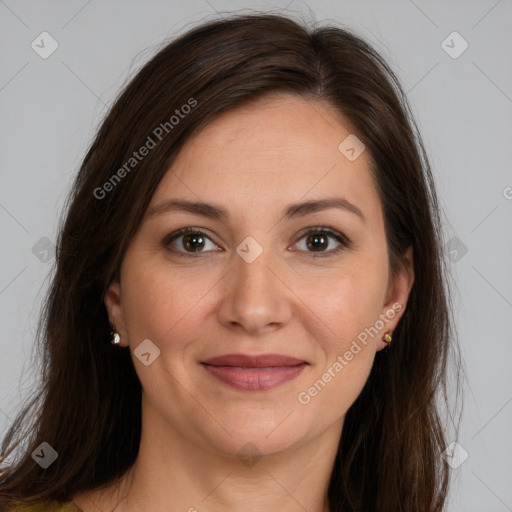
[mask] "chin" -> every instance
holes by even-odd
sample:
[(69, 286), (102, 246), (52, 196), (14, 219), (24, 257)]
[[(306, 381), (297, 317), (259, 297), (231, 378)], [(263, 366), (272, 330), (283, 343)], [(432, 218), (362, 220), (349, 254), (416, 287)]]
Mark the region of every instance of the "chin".
[(277, 454), (294, 446), (304, 440), (308, 430), (302, 423), (298, 423), (294, 413), (289, 413), (294, 409), (289, 409), (286, 413), (277, 415), (260, 412), (260, 413), (240, 411), (238, 416), (230, 418), (224, 417), (223, 426), (229, 433), (224, 432), (221, 438), (212, 438), (206, 434), (205, 438), (210, 437), (210, 446), (217, 446), (219, 450), (229, 456), (238, 455), (243, 455), (245, 451), (254, 451), (263, 455)]
[(268, 456), (277, 455), (291, 449), (298, 443), (300, 443), (300, 437), (295, 440), (293, 436), (280, 434), (279, 436), (276, 432), (270, 436), (260, 432), (245, 432), (234, 434), (232, 438), (224, 440), (217, 447), (218, 451), (230, 458), (237, 457), (243, 464), (247, 459), (255, 460), (264, 456)]

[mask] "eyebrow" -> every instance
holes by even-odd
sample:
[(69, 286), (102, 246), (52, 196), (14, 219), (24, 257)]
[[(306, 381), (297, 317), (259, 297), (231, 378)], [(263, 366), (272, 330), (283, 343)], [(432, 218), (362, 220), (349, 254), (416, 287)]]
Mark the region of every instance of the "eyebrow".
[[(174, 211), (181, 212), (186, 212), (225, 222), (229, 220), (230, 216), (228, 210), (221, 206), (203, 202), (178, 199), (171, 199), (162, 202), (149, 210), (148, 217), (153, 217), (153, 216)], [(342, 209), (356, 215), (365, 221), (365, 217), (359, 208), (344, 198), (325, 198), (327, 199), (313, 200), (300, 203), (291, 204), (286, 207), (283, 215), (285, 219), (291, 219), (332, 208)]]

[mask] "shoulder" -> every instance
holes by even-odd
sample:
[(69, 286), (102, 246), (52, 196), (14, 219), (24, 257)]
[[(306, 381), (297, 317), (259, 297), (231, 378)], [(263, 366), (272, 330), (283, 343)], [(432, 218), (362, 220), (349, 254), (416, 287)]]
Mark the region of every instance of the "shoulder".
[(63, 504), (55, 501), (53, 502), (38, 502), (30, 504), (25, 504), (19, 505), (10, 512), (81, 512), (79, 508), (71, 502), (65, 503)]

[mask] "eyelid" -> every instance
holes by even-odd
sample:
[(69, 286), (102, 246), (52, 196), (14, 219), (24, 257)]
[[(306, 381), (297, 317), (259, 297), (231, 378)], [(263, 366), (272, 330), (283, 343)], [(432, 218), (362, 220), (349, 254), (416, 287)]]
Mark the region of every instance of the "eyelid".
[[(293, 245), (297, 244), (304, 237), (309, 234), (323, 234), (328, 236), (337, 240), (340, 246), (334, 249), (327, 251), (321, 251), (317, 252), (311, 251), (299, 251), (295, 250), (292, 252), (304, 252), (314, 257), (328, 257), (334, 255), (351, 246), (351, 240), (341, 232), (327, 226), (310, 226), (301, 230), (295, 238)], [(162, 240), (162, 245), (166, 248), (177, 239), (188, 234), (201, 234), (207, 238), (216, 245), (216, 243), (205, 229), (192, 226), (188, 226), (177, 230), (165, 236)], [(167, 249), (171, 252), (179, 256), (192, 257), (199, 257), (204, 254), (207, 254), (213, 251), (204, 251), (194, 252), (178, 251), (171, 249)]]
[[(165, 236), (162, 240), (162, 245), (166, 248), (173, 242), (177, 239), (188, 234), (201, 234), (210, 240), (216, 245), (217, 245), (212, 239), (212, 237), (202, 228), (192, 226), (188, 226), (177, 230)], [(195, 252), (188, 253), (184, 251), (177, 251), (172, 249), (168, 249), (173, 253), (182, 256), (186, 256), (197, 257), (201, 255), (211, 251), (200, 252), (194, 253)]]
[(322, 225), (312, 226), (305, 228), (299, 232), (296, 239), (297, 241), (306, 235), (312, 233), (319, 233), (328, 235), (334, 238), (338, 239), (339, 242), (344, 244), (348, 246), (352, 241), (343, 233), (331, 227)]
[(335, 239), (340, 245), (336, 248), (325, 251), (321, 251), (317, 252), (313, 251), (301, 251), (315, 258), (320, 258), (324, 257), (327, 258), (331, 256), (335, 256), (343, 250), (351, 247), (352, 243), (350, 239), (343, 233), (333, 228), (326, 226), (310, 226), (300, 231), (296, 238), (296, 240), (293, 245), (297, 244), (301, 239), (310, 234), (323, 234)]

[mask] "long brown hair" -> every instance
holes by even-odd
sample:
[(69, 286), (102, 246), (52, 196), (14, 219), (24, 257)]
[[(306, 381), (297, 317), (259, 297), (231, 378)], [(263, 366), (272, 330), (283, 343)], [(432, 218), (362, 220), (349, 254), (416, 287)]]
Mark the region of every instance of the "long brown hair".
[[(378, 353), (365, 388), (347, 413), (329, 488), (330, 511), (439, 512), (445, 507), (450, 469), (441, 457), (446, 435), (435, 398), (441, 389), (446, 400), (447, 362), (453, 336), (448, 288), (441, 245), (440, 212), (428, 159), (405, 95), (393, 71), (375, 49), (351, 31), (334, 26), (311, 28), (284, 16), (261, 13), (207, 21), (163, 47), (130, 81), (107, 114), (82, 164), (72, 190), (57, 244), (56, 269), (43, 311), (38, 340), (42, 356), (41, 386), (10, 427), (2, 446), (2, 455), (21, 454), (0, 476), (0, 510), (6, 510), (18, 501), (69, 501), (73, 494), (109, 484), (126, 472), (137, 458), (141, 431), (141, 387), (128, 351), (119, 351), (110, 344), (110, 326), (102, 298), (109, 284), (118, 277), (123, 256), (156, 188), (186, 140), (221, 113), (271, 92), (285, 92), (327, 102), (350, 122), (371, 156), (372, 170), (382, 203), (392, 273), (399, 270), (406, 247), (413, 246), (415, 279), (406, 311), (394, 333), (392, 346)], [(42, 469), (30, 455), (44, 441), (57, 450), (58, 456), (49, 469)], [(150, 147), (144, 159), (133, 156), (143, 146)]]

